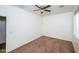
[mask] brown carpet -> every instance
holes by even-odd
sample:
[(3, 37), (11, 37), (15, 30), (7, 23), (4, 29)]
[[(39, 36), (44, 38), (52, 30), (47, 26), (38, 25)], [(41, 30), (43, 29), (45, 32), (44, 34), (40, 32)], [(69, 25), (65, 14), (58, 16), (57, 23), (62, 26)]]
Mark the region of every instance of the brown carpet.
[(30, 42), (30, 43), (24, 45), (10, 52), (13, 53), (74, 53), (75, 52), (73, 47), (72, 42), (58, 39), (45, 36), (41, 36), (41, 37), (35, 40)]

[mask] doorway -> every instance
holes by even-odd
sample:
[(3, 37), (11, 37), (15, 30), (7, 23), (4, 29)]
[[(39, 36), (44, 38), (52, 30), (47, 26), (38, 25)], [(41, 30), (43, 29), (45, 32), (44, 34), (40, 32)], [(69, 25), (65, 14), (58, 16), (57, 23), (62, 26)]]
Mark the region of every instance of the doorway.
[(4, 16), (0, 16), (0, 53), (5, 53), (6, 51), (6, 17)]

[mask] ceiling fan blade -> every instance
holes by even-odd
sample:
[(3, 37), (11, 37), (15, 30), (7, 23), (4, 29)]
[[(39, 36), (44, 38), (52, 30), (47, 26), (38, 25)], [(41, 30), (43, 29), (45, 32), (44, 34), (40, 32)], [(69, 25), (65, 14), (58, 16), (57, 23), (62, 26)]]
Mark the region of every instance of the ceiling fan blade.
[(49, 7), (51, 7), (51, 5), (47, 5), (47, 6), (42, 9), (45, 9)]
[(51, 12), (51, 10), (45, 10), (43, 11)]
[(34, 5), (37, 7), (41, 9), (43, 9), (37, 5)]

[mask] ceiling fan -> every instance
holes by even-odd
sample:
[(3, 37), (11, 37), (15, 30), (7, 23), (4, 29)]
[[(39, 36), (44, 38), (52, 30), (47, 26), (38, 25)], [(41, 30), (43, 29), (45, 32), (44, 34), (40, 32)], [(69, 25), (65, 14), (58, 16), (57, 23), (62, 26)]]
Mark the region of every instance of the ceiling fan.
[(52, 6), (50, 5), (45, 6), (44, 4), (44, 6), (34, 5), (38, 8), (40, 9), (34, 10), (35, 11), (41, 11), (41, 13), (42, 15), (44, 11), (47, 12), (51, 12), (51, 10), (46, 9)]

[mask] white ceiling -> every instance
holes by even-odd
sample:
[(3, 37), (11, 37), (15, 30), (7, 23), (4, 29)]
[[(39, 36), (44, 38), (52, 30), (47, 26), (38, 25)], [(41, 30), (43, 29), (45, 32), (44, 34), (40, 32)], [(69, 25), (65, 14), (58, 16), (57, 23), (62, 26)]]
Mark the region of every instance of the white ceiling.
[[(74, 5), (64, 5), (64, 7), (60, 8), (61, 5), (50, 5), (52, 6), (46, 9), (51, 10), (51, 12), (45, 12), (42, 14), (41, 15), (41, 11), (32, 11), (35, 10), (40, 9), (33, 5), (17, 5), (17, 7), (21, 8), (30, 12), (38, 14), (42, 16), (51, 15), (52, 14), (56, 14), (68, 12), (72, 12), (74, 9)], [(40, 4), (39, 6), (41, 6)], [(43, 6), (45, 6), (44, 4)]]

